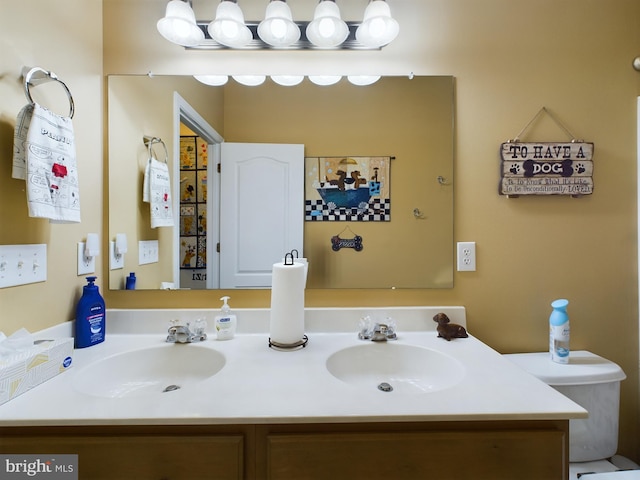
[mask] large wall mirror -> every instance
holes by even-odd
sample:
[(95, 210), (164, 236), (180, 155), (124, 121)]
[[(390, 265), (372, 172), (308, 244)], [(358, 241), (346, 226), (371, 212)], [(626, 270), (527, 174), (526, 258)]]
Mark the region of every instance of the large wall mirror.
[[(225, 205), (217, 192), (219, 180), (214, 166), (219, 152), (203, 132), (194, 131), (189, 121), (180, 123), (175, 93), (227, 143), (304, 144), (305, 170), (305, 199), (319, 186), (337, 184), (340, 180), (366, 182), (377, 179), (371, 158), (389, 158), (384, 180), (389, 208), (389, 219), (328, 216), (325, 221), (303, 221), (303, 254), (309, 261), (307, 288), (453, 288), (453, 212), (454, 78), (449, 76), (419, 77), (384, 77), (371, 86), (353, 86), (345, 80), (331, 86), (320, 87), (306, 80), (294, 87), (283, 87), (267, 79), (263, 86), (245, 87), (231, 80), (223, 87), (206, 86), (189, 76), (108, 76), (108, 133), (109, 239), (114, 242), (117, 234), (127, 234), (127, 251), (120, 259), (121, 268), (110, 269), (110, 289), (125, 289), (125, 277), (135, 271), (138, 289), (158, 289), (168, 285), (194, 289), (218, 284), (206, 280), (206, 269), (184, 263), (187, 243), (207, 245), (206, 255), (209, 265), (218, 263), (216, 216)], [(192, 191), (195, 208), (183, 210), (195, 214), (186, 226), (177, 205), (173, 227), (151, 227), (150, 204), (143, 201), (143, 176), (150, 154), (144, 136), (162, 138), (168, 153), (166, 160), (175, 197), (182, 197), (181, 185), (188, 184), (192, 176), (200, 191)], [(141, 262), (138, 245), (142, 240), (157, 248), (157, 262)], [(347, 240), (361, 237), (361, 250), (346, 241), (337, 251), (331, 238)], [(179, 169), (180, 156), (192, 155), (193, 172)], [(162, 145), (153, 145), (155, 158), (166, 161)], [(261, 236), (253, 236), (244, 243), (260, 248)], [(190, 230), (194, 239), (186, 241), (176, 229)], [(259, 215), (261, 201), (251, 201)], [(187, 198), (172, 198), (176, 203)]]

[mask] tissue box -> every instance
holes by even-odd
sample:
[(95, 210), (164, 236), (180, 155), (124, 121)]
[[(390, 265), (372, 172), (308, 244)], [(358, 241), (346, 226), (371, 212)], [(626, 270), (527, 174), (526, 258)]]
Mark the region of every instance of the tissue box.
[(53, 340), (46, 340), (38, 343), (29, 348), (4, 357), (0, 357), (0, 405), (44, 382), (69, 368), (72, 363), (74, 341), (73, 337)]

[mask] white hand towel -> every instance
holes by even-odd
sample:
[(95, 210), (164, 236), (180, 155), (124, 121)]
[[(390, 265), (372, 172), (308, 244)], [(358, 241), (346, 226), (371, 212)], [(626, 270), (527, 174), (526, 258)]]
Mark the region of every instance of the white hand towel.
[(151, 220), (151, 228), (164, 227), (174, 227), (171, 196), (170, 179), (169, 169), (166, 163), (159, 161), (151, 157), (146, 168), (143, 189), (143, 200), (150, 202)]
[(14, 132), (14, 146), (12, 172), (12, 178), (26, 180), (27, 137), (29, 128), (34, 109), (32, 104), (28, 104), (19, 111)]
[[(17, 145), (14, 138), (14, 175), (20, 175), (20, 158), (24, 153), (26, 166), (25, 173), (28, 206), (30, 217), (46, 218), (56, 222), (80, 222), (80, 204), (74, 133), (71, 118), (58, 115), (39, 105), (34, 103), (31, 121), (27, 122), (29, 110), (26, 106), (20, 113), (18, 119), (21, 123), (16, 129)], [(26, 141), (20, 144), (26, 128)]]

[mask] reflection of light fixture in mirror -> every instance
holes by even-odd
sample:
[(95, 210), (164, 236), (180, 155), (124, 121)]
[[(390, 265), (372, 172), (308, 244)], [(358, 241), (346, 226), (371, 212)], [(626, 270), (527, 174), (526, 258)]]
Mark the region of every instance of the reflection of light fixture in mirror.
[(303, 75), (274, 75), (270, 78), (276, 83), (283, 86), (294, 86), (299, 84), (303, 81), (304, 77)]
[(390, 9), (385, 0), (372, 0), (366, 7), (362, 24), (356, 29), (356, 39), (367, 47), (381, 47), (389, 43), (395, 39), (399, 32), (399, 26), (397, 21), (391, 17)]
[(195, 79), (204, 84), (211, 86), (220, 86), (225, 85), (228, 81), (228, 75), (194, 75)]
[(326, 86), (333, 85), (339, 82), (342, 77), (338, 75), (310, 75), (309, 80), (313, 83), (320, 86)]
[(157, 22), (157, 28), (160, 34), (166, 39), (173, 43), (185, 46), (194, 46), (200, 43), (204, 40), (204, 34), (201, 29), (197, 26), (194, 13), (190, 5), (184, 1), (180, 0), (170, 0), (167, 5), (165, 16)]
[(231, 77), (237, 82), (243, 85), (248, 86), (256, 86), (260, 85), (265, 82), (267, 76), (263, 75), (235, 75)]
[(233, 47), (237, 48), (246, 46), (252, 40), (253, 36), (251, 32), (244, 22), (244, 17), (242, 12), (235, 0), (222, 0), (218, 6), (216, 12), (216, 18), (209, 24), (207, 29), (210, 36), (217, 42), (228, 47)]
[(349, 34), (349, 29), (346, 23), (341, 19), (340, 10), (334, 0), (320, 0), (314, 12), (314, 18), (308, 25), (306, 29), (306, 35), (309, 41), (317, 47), (324, 48), (328, 48), (337, 47), (345, 41)]
[(371, 85), (378, 81), (382, 77), (379, 75), (348, 75), (348, 81), (354, 85), (360, 86), (364, 86)]
[(259, 23), (257, 31), (260, 38), (266, 43), (275, 47), (289, 47), (300, 39), (300, 28), (293, 22), (291, 11), (285, 0), (271, 0), (267, 6), (264, 20)]

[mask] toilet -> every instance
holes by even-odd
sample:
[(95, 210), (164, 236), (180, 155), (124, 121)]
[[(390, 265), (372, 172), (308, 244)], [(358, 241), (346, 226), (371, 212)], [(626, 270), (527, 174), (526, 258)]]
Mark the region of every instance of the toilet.
[(617, 455), (619, 412), (620, 382), (627, 377), (617, 364), (587, 351), (571, 351), (568, 365), (551, 362), (548, 352), (503, 355), (508, 359), (529, 373), (535, 376), (583, 407), (590, 413), (588, 419), (570, 419), (570, 480), (580, 478), (584, 480), (627, 479), (640, 479), (640, 466), (627, 458)]

